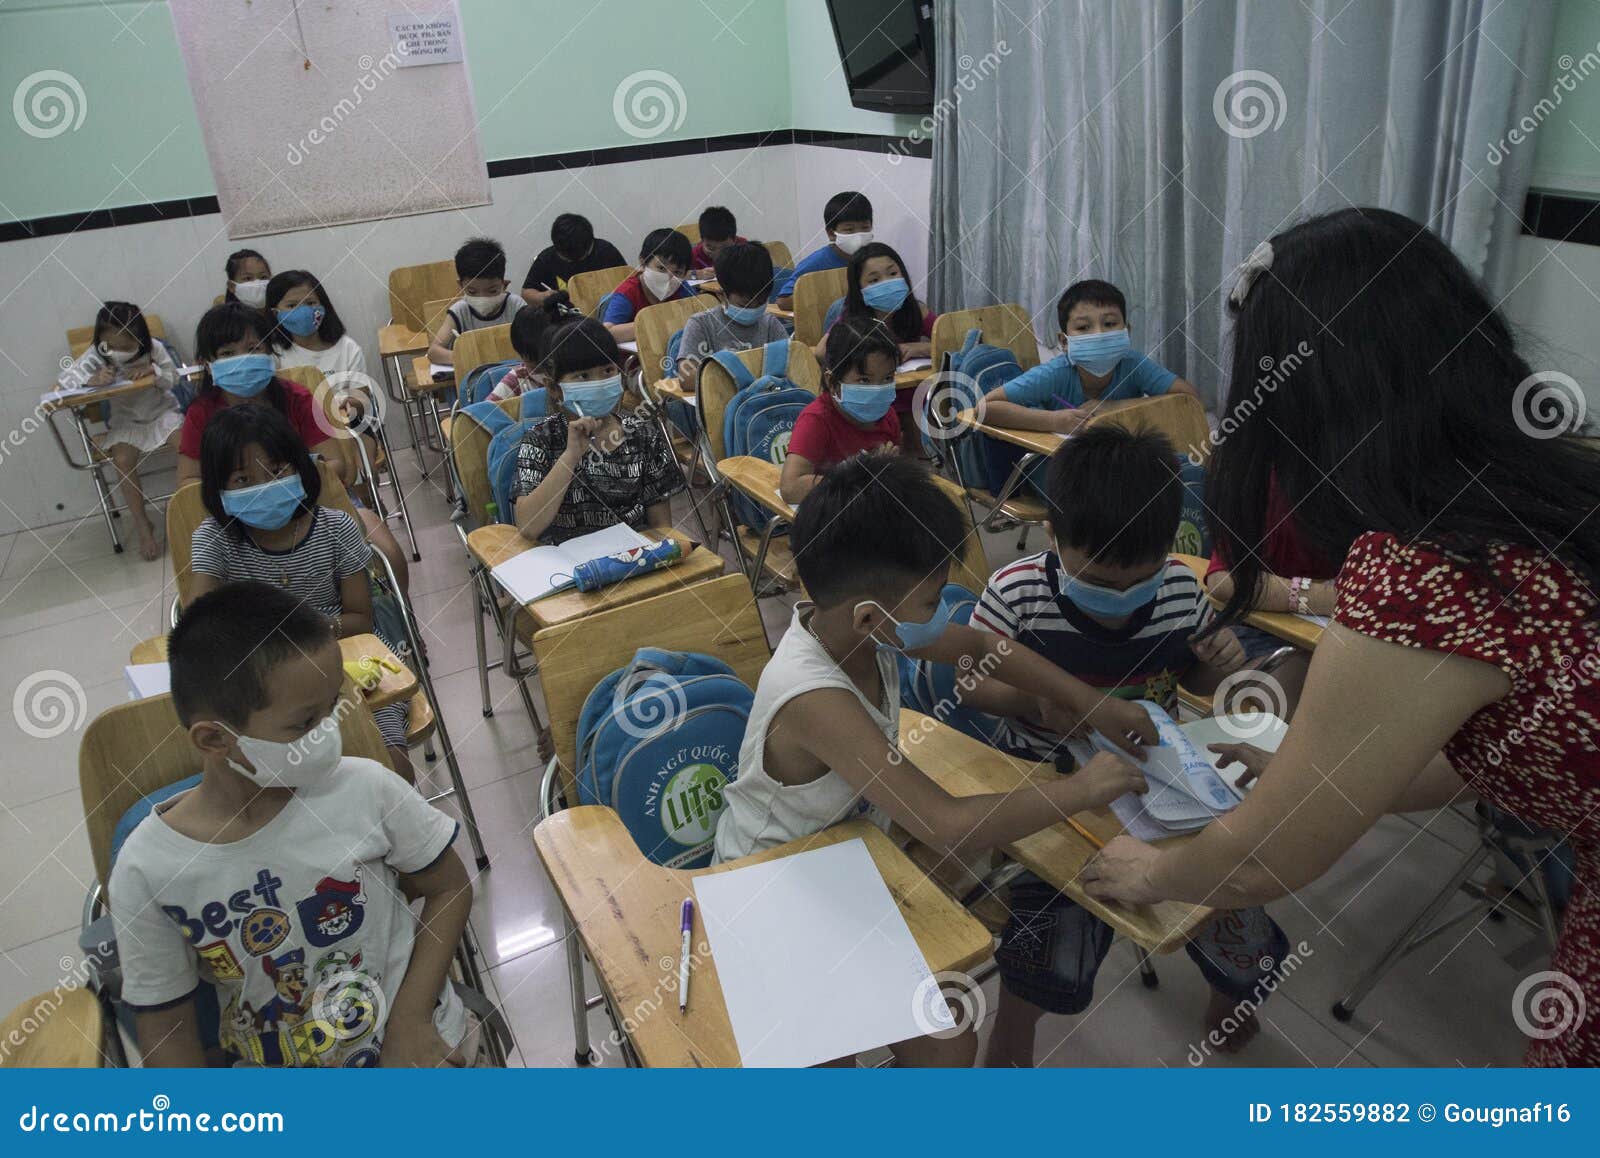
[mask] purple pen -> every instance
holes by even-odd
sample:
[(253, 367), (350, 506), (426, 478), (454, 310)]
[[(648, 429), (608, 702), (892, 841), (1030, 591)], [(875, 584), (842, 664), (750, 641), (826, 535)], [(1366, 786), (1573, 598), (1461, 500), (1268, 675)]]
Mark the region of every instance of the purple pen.
[(683, 901), (681, 912), (681, 942), (679, 972), (679, 982), (680, 996), (679, 1003), (680, 1013), (686, 1009), (689, 985), (690, 957), (694, 902), (690, 897)]

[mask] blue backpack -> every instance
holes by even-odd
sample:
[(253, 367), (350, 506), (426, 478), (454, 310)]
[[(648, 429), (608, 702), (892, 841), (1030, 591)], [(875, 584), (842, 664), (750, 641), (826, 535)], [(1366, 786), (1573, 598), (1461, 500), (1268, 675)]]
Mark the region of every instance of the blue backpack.
[[(694, 440), (699, 432), (698, 410), (687, 402), (674, 399), (668, 401), (664, 408), (669, 421), (687, 439)], [(663, 376), (676, 378), (678, 374), (678, 363), (684, 331), (680, 329), (670, 336), (663, 362)]]
[[(959, 669), (954, 665), (913, 658), (900, 652), (897, 656), (902, 706), (932, 717), (944, 724), (985, 743), (991, 743), (998, 720), (994, 717), (962, 705), (965, 695), (973, 689), (984, 674)], [(951, 610), (950, 622), (963, 625), (968, 623), (977, 604), (977, 597), (963, 586), (949, 582), (941, 593), (941, 606)]]
[(846, 298), (840, 297), (831, 304), (825, 314), (822, 327), (823, 334), (827, 333), (843, 314)]
[(520, 418), (514, 420), (495, 402), (478, 402), (461, 410), (462, 415), (469, 415), (491, 433), (486, 457), (487, 472), (498, 513), (498, 522), (509, 524), (513, 522), (511, 492), (514, 481), (518, 446), (528, 429), (548, 416), (548, 395), (543, 387), (524, 392), (520, 397)]
[(473, 369), (459, 388), (463, 405), (470, 405), (484, 401), (489, 393), (506, 373), (521, 364), (518, 358), (503, 361), (483, 364)]
[(672, 868), (700, 868), (711, 861), (716, 825), (724, 806), (724, 788), (737, 777), (739, 754), (754, 695), (726, 663), (707, 655), (640, 648), (628, 664), (604, 677), (586, 698), (578, 720), (576, 770), (578, 801), (614, 808), (643, 854), (652, 862)]
[[(718, 351), (712, 357), (730, 373), (737, 388), (724, 413), (723, 432), (725, 451), (728, 456), (748, 455), (781, 465), (786, 457), (790, 435), (801, 412), (817, 396), (793, 384), (787, 377), (789, 343), (775, 340), (764, 347), (762, 375), (757, 379), (732, 351)], [(729, 496), (736, 516), (743, 525), (758, 530), (764, 527), (770, 518), (749, 498), (735, 493)]]
[[(1011, 349), (982, 343), (979, 328), (969, 329), (960, 349), (949, 356), (948, 364), (936, 377), (934, 386), (925, 392), (922, 404), (926, 409), (937, 405), (945, 412), (937, 423), (930, 414), (924, 414), (921, 427), (924, 450), (937, 461), (953, 455), (967, 485), (984, 487), (997, 495), (1008, 475), (1011, 464), (987, 436), (954, 425), (952, 415), (959, 410), (975, 408), (987, 393), (1020, 375), (1023, 371)], [(936, 442), (928, 432), (946, 430), (942, 441)]]
[(1185, 453), (1178, 456), (1180, 482), (1183, 486), (1183, 496), (1179, 528), (1172, 547), (1175, 552), (1209, 558), (1212, 551), (1212, 540), (1205, 501), (1205, 467), (1191, 461)]

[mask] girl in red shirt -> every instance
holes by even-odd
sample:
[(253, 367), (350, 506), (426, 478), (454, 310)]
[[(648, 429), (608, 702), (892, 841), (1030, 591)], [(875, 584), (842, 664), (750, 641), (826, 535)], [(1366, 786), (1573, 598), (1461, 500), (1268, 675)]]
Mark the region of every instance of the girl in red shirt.
[(895, 340), (883, 323), (869, 317), (844, 317), (828, 332), (824, 352), (823, 393), (802, 411), (791, 434), (779, 489), (784, 501), (798, 505), (829, 467), (860, 452), (897, 453), (901, 428), (894, 406), (896, 391), (894, 379), (899, 357)]

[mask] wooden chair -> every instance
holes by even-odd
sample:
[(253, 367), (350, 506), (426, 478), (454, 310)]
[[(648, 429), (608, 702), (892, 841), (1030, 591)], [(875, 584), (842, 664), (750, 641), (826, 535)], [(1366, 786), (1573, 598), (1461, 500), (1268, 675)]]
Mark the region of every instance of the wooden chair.
[(510, 341), (510, 323), (467, 332), (457, 337), (453, 351), (454, 355), (455, 377), (458, 387), (464, 385), (469, 375), (480, 366), (519, 358)]
[[(797, 580), (787, 536), (775, 534), (782, 521), (774, 515), (760, 534), (738, 523), (724, 494), (719, 504), (725, 526), (733, 541), (741, 566), (753, 587), (758, 590), (764, 573), (773, 577), (781, 587)], [(701, 421), (702, 456), (711, 473), (714, 486), (722, 490), (725, 482), (715, 465), (729, 457), (723, 435), (723, 415), (737, 388), (730, 373), (714, 360), (707, 360), (701, 367), (696, 389), (697, 406)], [(821, 393), (822, 371), (810, 347), (797, 338), (789, 342), (788, 376), (796, 385), (815, 393)], [(761, 348), (738, 352), (739, 361), (759, 376), (765, 355)]]
[(122, 1050), (116, 1038), (115, 1019), (91, 990), (77, 986), (59, 986), (53, 990), (25, 1000), (0, 1021), (0, 1068), (92, 1069), (118, 1064)]
[(841, 267), (804, 274), (796, 281), (793, 299), (795, 338), (809, 346), (815, 346), (823, 337), (823, 325), (828, 310), (832, 304), (846, 294), (848, 282), (847, 268)]
[(690, 297), (675, 299), (648, 306), (638, 313), (635, 320), (637, 345), (643, 386), (649, 388), (666, 376), (665, 359), (671, 336), (680, 330), (694, 314), (716, 307), (720, 301), (712, 294), (697, 294)]
[(568, 280), (566, 288), (572, 305), (586, 315), (593, 317), (598, 315), (599, 303), (635, 271), (632, 265), (622, 265), (599, 270), (578, 273)]
[(450, 306), (460, 297), (459, 293), (446, 297), (428, 300), (422, 307), (422, 316), (424, 320), (422, 331), (431, 340), (441, 326)]
[(391, 322), (405, 324), (409, 329), (431, 333), (429, 326), (431, 304), (443, 298), (447, 305), (461, 295), (453, 261), (446, 260), (393, 269), (388, 277)]
[(684, 235), (689, 241), (691, 246), (697, 244), (701, 241), (701, 234), (698, 222), (694, 223), (682, 224), (675, 227), (676, 231)]
[(772, 257), (774, 267), (791, 269), (795, 266), (791, 248), (783, 241), (768, 241), (762, 243)]
[(1203, 406), (1198, 399), (1186, 394), (1168, 394), (1128, 402), (1092, 418), (1085, 426), (1109, 425), (1131, 430), (1153, 430), (1166, 436), (1178, 453), (1186, 456), (1193, 455), (1203, 464), (1209, 457), (1212, 439)]

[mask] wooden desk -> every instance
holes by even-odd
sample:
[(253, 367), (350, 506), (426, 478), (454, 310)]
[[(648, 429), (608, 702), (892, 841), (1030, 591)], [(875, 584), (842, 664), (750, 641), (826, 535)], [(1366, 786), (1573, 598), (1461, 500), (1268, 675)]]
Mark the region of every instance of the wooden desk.
[[(531, 618), (534, 629), (541, 629), (588, 616), (626, 602), (630, 602), (721, 575), (727, 566), (721, 556), (696, 544), (689, 536), (674, 528), (663, 534), (649, 530), (641, 532), (647, 538), (658, 540), (668, 536), (678, 541), (684, 552), (683, 558), (676, 564), (590, 592), (569, 590), (547, 596), (523, 605), (522, 610)], [(484, 567), (490, 569), (534, 546), (521, 536), (515, 527), (504, 524), (491, 524), (468, 532), (468, 549)]]
[(957, 421), (965, 426), (999, 440), (1022, 448), (1032, 453), (1048, 456), (1061, 445), (1064, 436), (1056, 432), (1033, 431), (1000, 426), (978, 421), (973, 409), (964, 409), (956, 414)]
[[(373, 690), (363, 695), (363, 703), (373, 711), (398, 703), (409, 701), (419, 687), (417, 678), (382, 640), (374, 634), (359, 634), (338, 640), (343, 662), (353, 662), (368, 657), (380, 660), (385, 659), (399, 668), (397, 673), (379, 664), (381, 678)], [(168, 636), (162, 635), (144, 640), (132, 647), (129, 662), (133, 664), (159, 663), (167, 660)]]
[[(1097, 850), (1093, 844), (1068, 824), (1063, 822), (1002, 847), (1002, 851), (1125, 936), (1149, 951), (1164, 953), (1178, 949), (1214, 910), (1181, 902), (1164, 901), (1154, 905), (1128, 905), (1091, 898), (1077, 881), (1077, 874)], [(927, 716), (903, 708), (900, 714), (900, 747), (914, 764), (952, 795), (963, 796), (1012, 791), (1028, 780), (1042, 780), (1060, 775), (1047, 765), (1010, 757)], [(1124, 831), (1122, 825), (1107, 807), (1078, 814), (1073, 818), (1104, 842)]]
[(406, 381), (406, 385), (413, 393), (431, 395), (455, 387), (455, 375), (436, 380), (432, 376), (430, 359), (424, 354), (412, 359), (412, 372)]
[(859, 838), (863, 839), (932, 971), (968, 971), (991, 956), (992, 939), (984, 927), (933, 883), (877, 828), (859, 819), (725, 865), (693, 870), (671, 870), (646, 861), (614, 811), (599, 806), (581, 806), (556, 813), (535, 828), (534, 844), (571, 917), (601, 984), (619, 1015), (632, 1023), (631, 1044), (644, 1065), (681, 1067), (738, 1066), (740, 1058), (700, 912), (695, 910), (693, 943), (697, 954), (691, 977), (688, 1010), (680, 1015), (674, 998), (681, 939), (679, 917), (682, 901), (693, 894), (693, 878)]
[[(0, 1055), (0, 1066), (22, 1068), (99, 1068), (108, 1063), (102, 1052), (105, 1030), (102, 1008), (98, 999), (87, 988), (72, 986), (26, 999), (0, 1021), (0, 1040), (18, 1043), (16, 1050)], [(49, 1012), (39, 1016), (34, 1012), (42, 1007)]]
[[(1284, 612), (1250, 612), (1245, 617), (1245, 623), (1264, 631), (1296, 647), (1310, 651), (1316, 648), (1325, 629), (1320, 625), (1306, 621), (1296, 614)], [(1178, 554), (1174, 556), (1189, 566), (1203, 584), (1209, 561), (1196, 556)], [(1212, 596), (1211, 601), (1216, 608), (1222, 606), (1222, 601)]]
[(782, 499), (778, 492), (782, 469), (769, 461), (751, 456), (734, 456), (717, 462), (717, 470), (728, 482), (770, 514), (787, 521), (794, 517), (795, 509)]
[(412, 330), (400, 323), (392, 323), (379, 328), (378, 348), (380, 359), (399, 358), (426, 353), (431, 340), (431, 336), (419, 330)]
[(681, 401), (693, 406), (697, 404), (696, 394), (692, 385), (687, 385), (677, 378), (664, 378), (659, 380), (654, 384), (653, 388), (662, 401)]
[(914, 389), (936, 373), (931, 366), (926, 368), (895, 373), (895, 385), (897, 390)]
[(793, 322), (795, 317), (794, 310), (785, 310), (773, 303), (769, 303), (767, 307), (767, 312), (781, 319)]
[(103, 403), (144, 391), (156, 385), (156, 378), (152, 373), (127, 382), (85, 391), (41, 403), (41, 412), (47, 416), (61, 410), (70, 410), (76, 413)]

